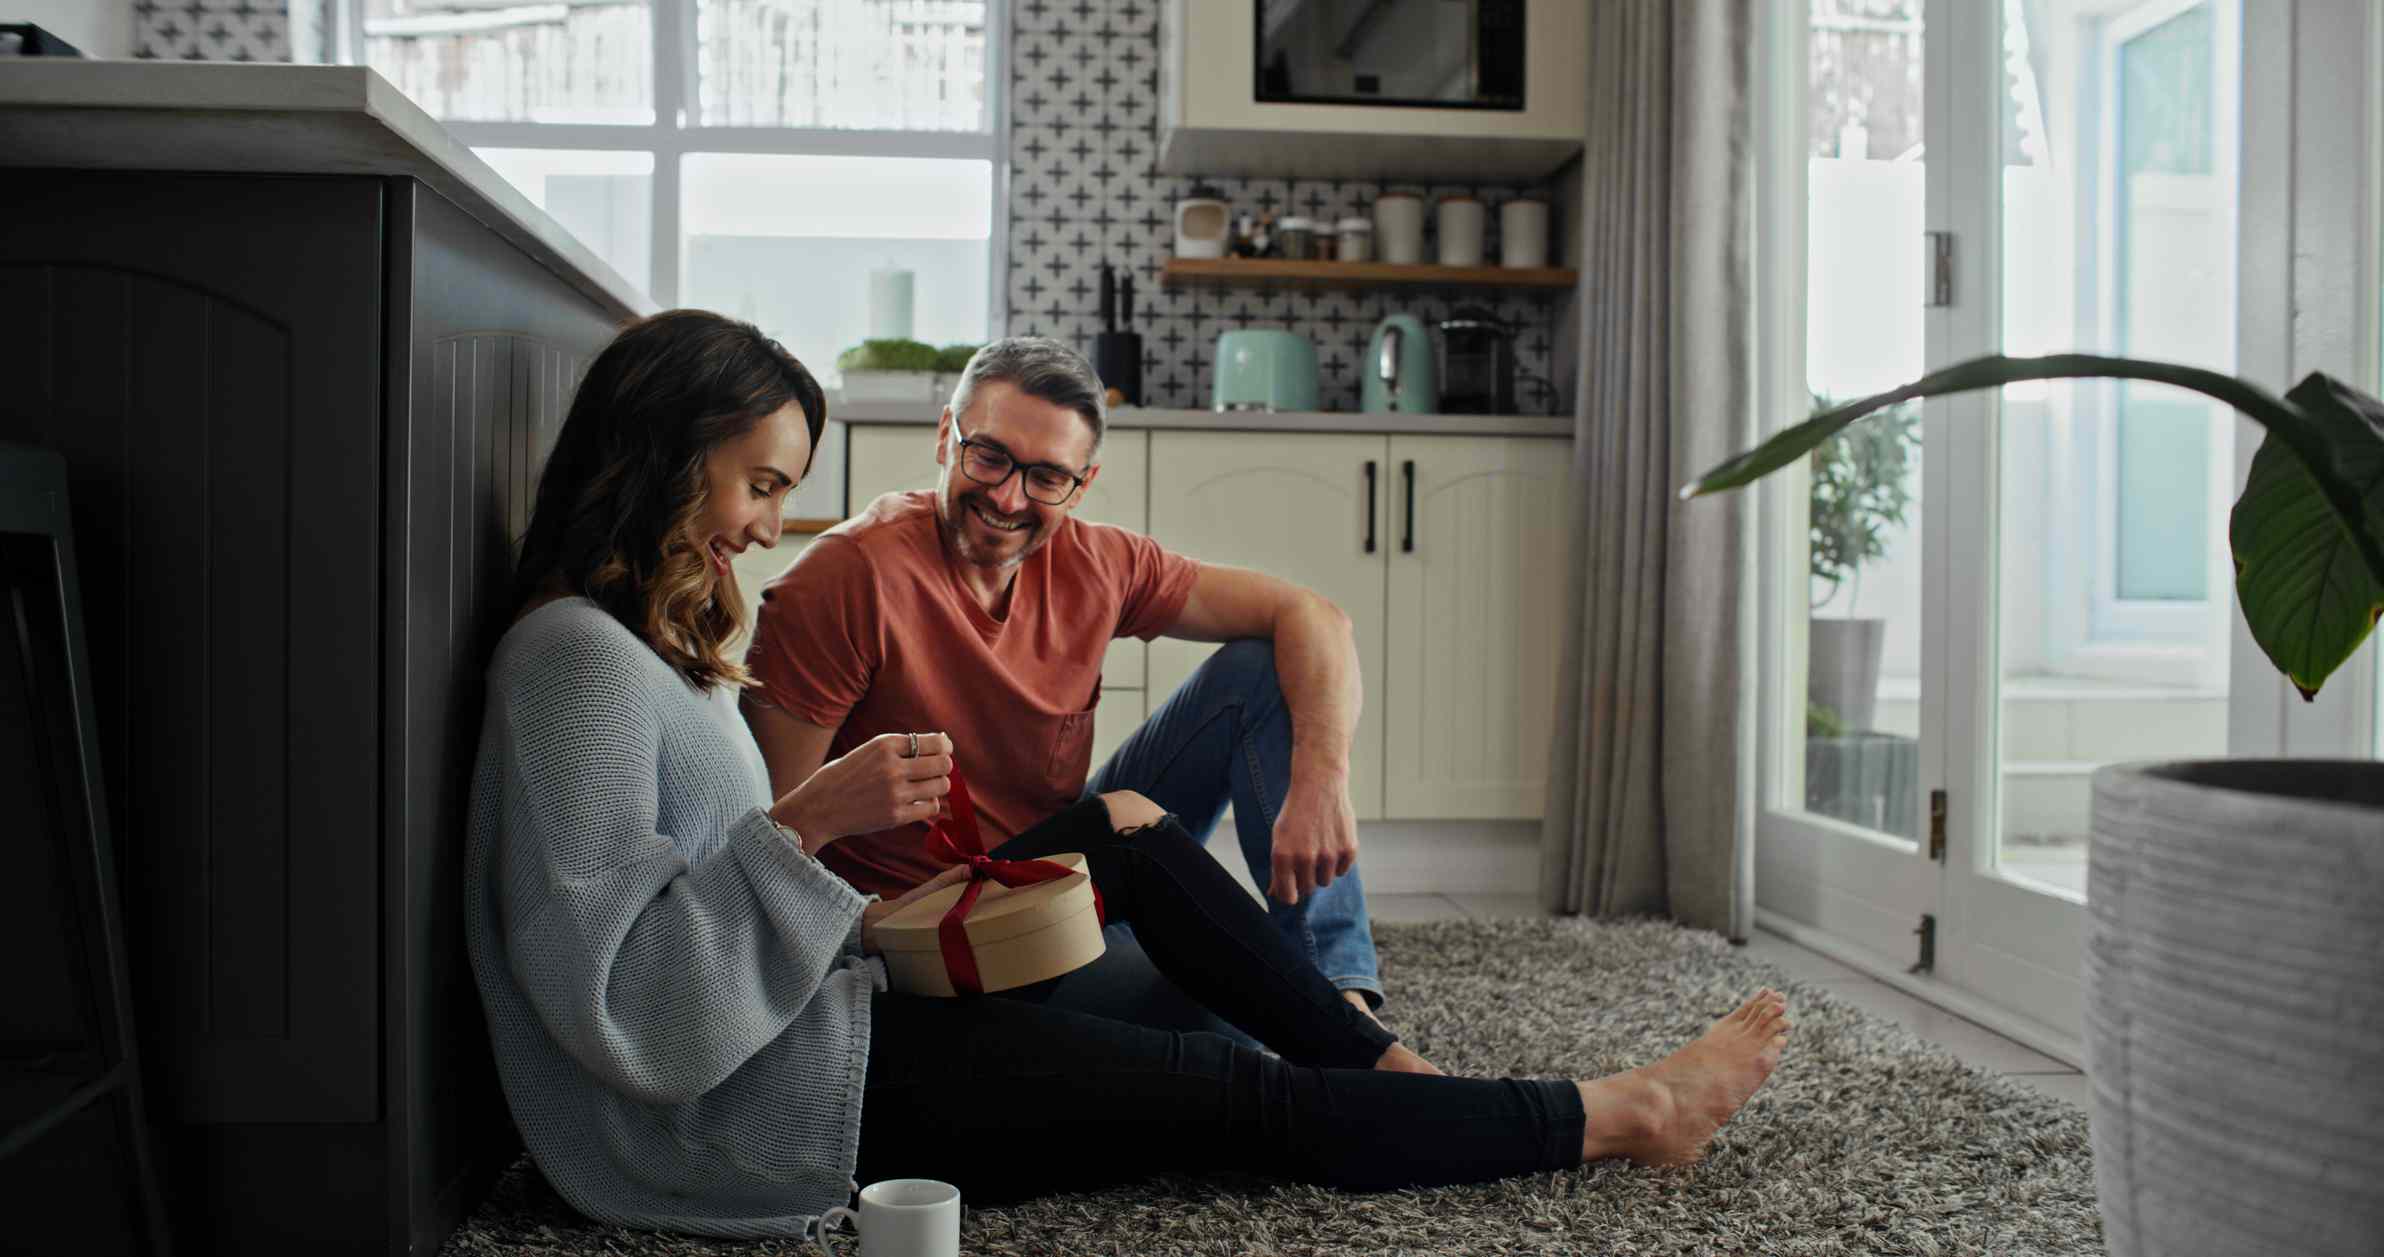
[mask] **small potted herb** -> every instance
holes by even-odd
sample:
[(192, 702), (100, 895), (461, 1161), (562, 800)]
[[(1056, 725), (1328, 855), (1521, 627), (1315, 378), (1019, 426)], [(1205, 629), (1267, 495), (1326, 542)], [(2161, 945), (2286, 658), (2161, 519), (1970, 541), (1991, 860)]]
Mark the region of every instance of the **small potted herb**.
[[(1810, 573), (1815, 585), (1808, 639), (1808, 731), (1826, 737), (1873, 730), (1886, 626), (1883, 618), (1855, 616), (1863, 564), (1883, 557), (1891, 540), (1905, 527), (1913, 502), (1909, 485), (1919, 444), (1917, 403), (1905, 403), (1869, 423), (1840, 430), (1813, 448), (1809, 458)], [(1820, 614), (1844, 594), (1843, 615)], [(1828, 411), (1834, 403), (1816, 394), (1815, 410)]]

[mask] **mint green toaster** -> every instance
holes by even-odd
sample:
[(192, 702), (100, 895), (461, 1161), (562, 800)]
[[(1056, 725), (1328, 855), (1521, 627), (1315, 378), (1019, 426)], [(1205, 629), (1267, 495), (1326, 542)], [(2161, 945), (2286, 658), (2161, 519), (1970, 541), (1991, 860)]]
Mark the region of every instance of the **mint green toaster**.
[(1238, 329), (1221, 332), (1216, 346), (1212, 393), (1214, 410), (1313, 411), (1319, 409), (1319, 372), (1314, 348), (1306, 338), (1280, 329)]

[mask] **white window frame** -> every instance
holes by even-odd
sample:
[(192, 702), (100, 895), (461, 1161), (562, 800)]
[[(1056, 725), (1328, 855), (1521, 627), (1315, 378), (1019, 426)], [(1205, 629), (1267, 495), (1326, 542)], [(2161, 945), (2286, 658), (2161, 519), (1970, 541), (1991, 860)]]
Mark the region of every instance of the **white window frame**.
[[(2118, 595), (2119, 465), (2115, 382), (2078, 384), (2068, 437), (2076, 491), (2064, 493), (2067, 536), (2086, 543), (2056, 548), (2045, 609), (2047, 662), (2053, 671), (2173, 689), (2180, 676), (2192, 677), (2198, 689), (2217, 694), (2226, 689), (2229, 648), (2225, 625), (2211, 614), (2213, 601), (2232, 598), (2232, 581), (2225, 559), (2227, 510), (2233, 499), (2233, 425), (2213, 419), (2209, 432), (2206, 536), (2206, 598), (2192, 601), (2128, 599)], [(2087, 263), (2093, 268), (2095, 343), (2116, 344), (2120, 276), (2118, 272), (2119, 49), (2125, 42), (2202, 5), (2209, 0), (2150, 0), (2090, 20), (2097, 81), (2092, 90), (2097, 149), (2092, 170), (2075, 185), (2097, 235)], [(2219, 178), (2239, 180), (2241, 40), (2232, 4), (2213, 5), (2214, 100), (2220, 102), (2214, 140)], [(2236, 263), (2231, 257), (2221, 268), (2226, 290), (2213, 296), (2222, 309), (2236, 310)], [(2240, 222), (2229, 238), (2240, 240)]]
[[(680, 305), (684, 254), (681, 211), (683, 162), (689, 155), (719, 153), (825, 157), (976, 159), (991, 162), (987, 336), (999, 336), (1007, 323), (1007, 202), (1009, 171), (1008, 53), (1010, 0), (985, 0), (986, 126), (978, 132), (730, 126), (704, 126), (700, 116), (696, 0), (651, 0), (654, 122), (640, 125), (441, 120), (448, 131), (469, 147), (652, 153), (653, 161), (649, 295), (664, 309)], [(364, 65), (362, 0), (331, 0), (336, 5), (337, 45), (344, 64)]]

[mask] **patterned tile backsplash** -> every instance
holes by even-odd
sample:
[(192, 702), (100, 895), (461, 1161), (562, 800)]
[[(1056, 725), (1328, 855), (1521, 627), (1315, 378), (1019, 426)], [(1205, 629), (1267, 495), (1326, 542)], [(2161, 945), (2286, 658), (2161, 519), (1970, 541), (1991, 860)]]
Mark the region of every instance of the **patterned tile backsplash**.
[[(1157, 173), (1159, 0), (1014, 0), (1010, 62), (1009, 333), (1050, 335), (1087, 348), (1098, 322), (1098, 270), (1105, 259), (1136, 282), (1135, 330), (1143, 334), (1145, 401), (1157, 407), (1204, 408), (1211, 402), (1211, 356), (1220, 331), (1246, 326), (1285, 327), (1308, 338), (1318, 351), (1321, 404), (1328, 410), (1356, 410), (1362, 353), (1379, 319), (1402, 310), (1433, 322), (1460, 306), (1484, 306), (1519, 328), (1517, 361), (1522, 375), (1548, 379), (1554, 329), (1567, 294), (1494, 289), (1457, 291), (1398, 289), (1327, 291), (1159, 287), (1159, 270), (1173, 248), (1173, 203), (1205, 183), (1236, 209), (1297, 212), (1317, 217), (1367, 216), (1381, 185), (1372, 182), (1168, 176)], [(1497, 204), (1524, 190), (1547, 194), (1550, 185), (1399, 185), (1431, 196), (1471, 191), (1490, 209), (1485, 257), (1497, 257)], [(1545, 414), (1548, 397), (1518, 380), (1519, 409)]]
[(135, 57), (146, 59), (226, 61), (287, 61), (291, 59), (289, 0), (132, 0)]

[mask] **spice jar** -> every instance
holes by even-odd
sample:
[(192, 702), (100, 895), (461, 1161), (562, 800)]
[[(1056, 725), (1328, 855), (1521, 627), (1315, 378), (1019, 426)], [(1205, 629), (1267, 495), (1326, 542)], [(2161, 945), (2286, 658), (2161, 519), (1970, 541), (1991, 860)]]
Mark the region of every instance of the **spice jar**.
[(1338, 252), (1339, 260), (1351, 262), (1365, 262), (1373, 257), (1374, 223), (1365, 217), (1350, 216), (1340, 219), (1337, 224)]
[(1279, 224), (1279, 236), (1282, 256), (1287, 259), (1298, 260), (1312, 260), (1315, 255), (1315, 221), (1305, 216), (1293, 215), (1283, 218)]

